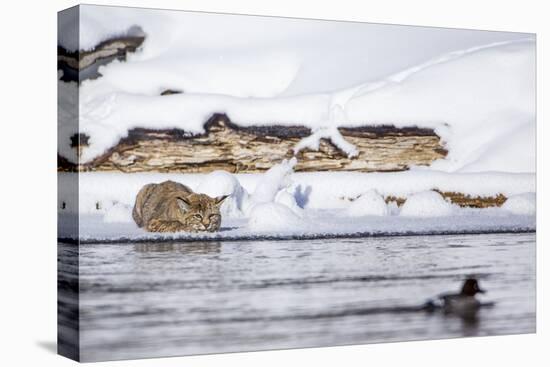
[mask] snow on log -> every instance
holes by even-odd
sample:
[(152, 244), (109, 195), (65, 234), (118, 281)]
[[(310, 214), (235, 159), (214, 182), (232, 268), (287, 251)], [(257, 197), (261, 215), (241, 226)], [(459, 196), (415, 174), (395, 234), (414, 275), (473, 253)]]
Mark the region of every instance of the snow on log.
[[(240, 126), (231, 122), (225, 114), (215, 114), (205, 123), (205, 134), (191, 135), (179, 129), (156, 130), (137, 128), (130, 130), (127, 137), (120, 140), (118, 144), (93, 160), (78, 167), (79, 171), (161, 172), (206, 173), (221, 169), (233, 173), (252, 173), (263, 172), (282, 160), (294, 156), (294, 148), (301, 139), (310, 136), (311, 132), (309, 128), (301, 126)], [(341, 171), (382, 172), (407, 170), (411, 165), (429, 165), (435, 160), (444, 158), (447, 152), (443, 146), (440, 137), (431, 129), (413, 127), (399, 128), (388, 126), (366, 126), (354, 128), (339, 128), (342, 137), (357, 148), (357, 156), (348, 156), (329, 140), (322, 138), (318, 150), (304, 149), (295, 154), (298, 160), (295, 171)], [(73, 171), (78, 168), (66, 160), (60, 160), (59, 171)], [(81, 152), (86, 146), (73, 147)], [(80, 138), (80, 145), (87, 140)]]

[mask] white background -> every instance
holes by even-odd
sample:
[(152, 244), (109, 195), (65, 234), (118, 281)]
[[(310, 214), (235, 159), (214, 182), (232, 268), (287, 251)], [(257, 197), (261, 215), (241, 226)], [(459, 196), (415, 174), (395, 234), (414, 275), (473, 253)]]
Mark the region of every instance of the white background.
[[(33, 1), (5, 2), (1, 8), (0, 35), (1, 62), (0, 75), (0, 225), (2, 250), (0, 254), (1, 287), (0, 300), (0, 366), (30, 366), (69, 365), (74, 363), (55, 354), (56, 322), (56, 11), (78, 3), (74, 1)], [(548, 366), (550, 338), (547, 297), (549, 272), (544, 267), (550, 265), (545, 241), (549, 238), (545, 227), (546, 207), (542, 203), (546, 195), (543, 182), (548, 173), (542, 170), (545, 158), (542, 141), (549, 139), (543, 128), (545, 120), (542, 110), (550, 104), (544, 93), (548, 86), (548, 69), (542, 71), (544, 60), (548, 66), (550, 29), (543, 1), (468, 0), (442, 1), (414, 0), (366, 2), (362, 1), (340, 0), (324, 3), (317, 1), (279, 0), (260, 1), (248, 0), (128, 1), (94, 1), (98, 4), (151, 7), (327, 19), (529, 32), (537, 33), (538, 49), (538, 241), (537, 252), (538, 306), (536, 335), (493, 337), (267, 352), (100, 363), (95, 365), (134, 366), (277, 366), (283, 365), (350, 366), (408, 365), (417, 366), (461, 366), (465, 364), (507, 366)]]

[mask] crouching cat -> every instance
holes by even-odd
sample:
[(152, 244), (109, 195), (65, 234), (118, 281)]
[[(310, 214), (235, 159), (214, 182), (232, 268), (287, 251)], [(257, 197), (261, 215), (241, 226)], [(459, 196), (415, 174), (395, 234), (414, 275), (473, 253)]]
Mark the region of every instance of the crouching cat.
[(144, 186), (137, 195), (132, 215), (134, 220), (139, 227), (151, 232), (177, 232), (181, 231), (196, 232), (205, 231), (214, 232), (219, 230), (221, 223), (220, 207), (227, 196), (212, 198), (204, 194), (194, 193), (191, 189), (184, 185), (171, 181), (166, 181), (159, 184), (149, 184)]

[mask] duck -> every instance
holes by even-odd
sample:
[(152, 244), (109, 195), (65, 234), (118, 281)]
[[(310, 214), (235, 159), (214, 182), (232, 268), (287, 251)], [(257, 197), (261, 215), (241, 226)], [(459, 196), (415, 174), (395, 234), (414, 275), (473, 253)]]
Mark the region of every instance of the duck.
[(485, 305), (476, 298), (477, 293), (487, 293), (484, 289), (480, 288), (478, 280), (475, 278), (469, 278), (465, 280), (459, 293), (447, 293), (439, 295), (435, 300), (428, 300), (425, 305), (424, 309), (431, 312), (440, 309), (447, 315), (456, 315), (465, 318), (475, 317), (475, 316), (480, 308)]

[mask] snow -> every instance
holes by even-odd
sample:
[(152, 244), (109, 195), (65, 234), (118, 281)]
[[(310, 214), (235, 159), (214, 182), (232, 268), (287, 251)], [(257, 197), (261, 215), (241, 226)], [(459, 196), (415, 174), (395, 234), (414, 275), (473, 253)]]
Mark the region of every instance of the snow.
[(296, 164), (296, 157), (289, 160), (284, 160), (280, 163), (272, 167), (261, 176), (251, 196), (251, 203), (248, 222), (248, 228), (252, 231), (260, 232), (271, 231), (295, 231), (304, 226), (302, 219), (304, 214), (302, 209), (298, 206), (294, 197), (287, 191), (292, 182), (290, 177), (293, 172), (293, 168)]
[[(349, 238), (371, 236), (418, 235), (433, 234), (453, 234), (534, 231), (536, 227), (536, 220), (534, 216), (508, 215), (497, 209), (462, 209), (460, 213), (451, 216), (431, 218), (426, 217), (378, 216), (349, 218), (339, 211), (311, 213), (307, 220), (297, 218), (288, 228), (284, 225), (277, 229), (262, 227), (252, 229), (246, 219), (223, 219), (220, 231), (213, 233), (155, 233), (147, 232), (132, 223), (105, 223), (100, 215), (89, 214), (81, 215), (79, 231), (70, 228), (72, 221), (61, 216), (58, 238), (74, 239), (77, 232), (81, 243), (121, 242), (184, 241), (236, 241), (270, 239), (298, 239), (335, 238), (344, 237)], [(291, 215), (287, 209), (281, 209), (282, 214), (277, 223), (288, 221)], [(273, 211), (274, 203), (262, 204), (259, 210)], [(260, 213), (259, 218), (267, 225), (273, 225), (275, 221), (265, 223), (266, 213)]]
[[(74, 33), (76, 16), (61, 17), (58, 28), (59, 44), (69, 50), (89, 50), (104, 40), (125, 34), (134, 26), (139, 25), (147, 37), (141, 52), (131, 57), (127, 65), (134, 74), (147, 74), (154, 70), (163, 70), (153, 82), (154, 87), (177, 87), (191, 93), (215, 93), (226, 94), (254, 84), (258, 91), (266, 84), (275, 85), (284, 80), (288, 85), (283, 93), (288, 96), (341, 89), (386, 76), (450, 51), (494, 42), (525, 38), (527, 33), (494, 32), (347, 22), (337, 22), (284, 18), (235, 15), (104, 6), (80, 5), (80, 47), (69, 37)], [(272, 59), (279, 54), (275, 68), (264, 69), (258, 84), (246, 72), (270, 50)], [(285, 78), (267, 76), (278, 72), (280, 60), (284, 56), (297, 59), (292, 63), (299, 66), (299, 72), (292, 72)], [(223, 67), (228, 71), (216, 86), (210, 74)], [(239, 86), (225, 82), (228, 75), (238, 75)], [(201, 69), (195, 68), (205, 63), (209, 66)], [(190, 84), (200, 89), (190, 89)], [(213, 92), (212, 87), (220, 92)]]
[(409, 196), (403, 205), (400, 212), (400, 216), (423, 217), (442, 217), (451, 215), (457, 207), (448, 202), (438, 193), (434, 191), (423, 191)]
[(261, 176), (251, 197), (252, 201), (256, 203), (262, 203), (273, 202), (278, 192), (282, 189), (287, 188), (290, 184), (290, 174), (293, 173), (293, 168), (297, 162), (296, 157), (289, 160), (283, 160), (283, 162), (272, 167)]
[[(128, 36), (143, 36), (144, 32), (139, 26), (131, 11), (125, 11), (121, 9), (106, 12), (107, 8), (102, 7), (90, 7), (81, 5), (80, 7), (73, 7), (62, 12), (58, 19), (58, 43), (70, 52), (91, 50), (96, 46), (102, 42), (112, 38)], [(158, 25), (157, 32), (162, 29)], [(78, 37), (74, 36), (78, 33)]]
[[(335, 174), (323, 175), (318, 173), (302, 174), (292, 173), (293, 161), (284, 161), (266, 173), (234, 175), (220, 171), (209, 174), (150, 174), (82, 173), (79, 180), (79, 214), (78, 231), (74, 227), (74, 205), (62, 191), (58, 199), (67, 203), (66, 210), (61, 210), (58, 230), (60, 238), (75, 239), (75, 233), (82, 243), (144, 241), (282, 239), (298, 239), (428, 234), (532, 231), (537, 227), (534, 206), (534, 194), (527, 193), (531, 185), (526, 175), (509, 175), (505, 180), (502, 174), (485, 174), (481, 177), (488, 180), (498, 192), (524, 192), (512, 195), (502, 208), (473, 209), (457, 207), (448, 203), (438, 194), (432, 191), (413, 192), (404, 196), (408, 199), (400, 210), (395, 203), (385, 204), (382, 188), (391, 188), (388, 182), (408, 180), (409, 188), (420, 187), (409, 171), (396, 174)], [(226, 207), (222, 215), (222, 225), (218, 233), (149, 233), (138, 227), (131, 218), (131, 209), (137, 193), (144, 184), (168, 180), (178, 181), (196, 190), (213, 195), (230, 195), (230, 200), (241, 197), (246, 204), (238, 210), (234, 207)], [(350, 188), (351, 176), (364, 190), (354, 197), (342, 195)], [(465, 175), (473, 179), (476, 174), (447, 174), (450, 183)], [(72, 174), (59, 173), (60, 186), (70, 179)], [(380, 184), (379, 189), (365, 189), (367, 182)], [(329, 180), (330, 191), (324, 191), (324, 182)], [(247, 192), (261, 193), (256, 195), (257, 202)], [(371, 176), (378, 176), (378, 180), (372, 180)]]
[(237, 217), (242, 217), (250, 205), (250, 198), (248, 193), (244, 190), (235, 176), (225, 171), (218, 170), (208, 174), (202, 179), (197, 187), (196, 192), (205, 194), (211, 197), (228, 196), (228, 198), (224, 200), (220, 209), (222, 216)]
[(346, 154), (348, 158), (353, 158), (358, 155), (358, 151), (354, 145), (346, 141), (335, 126), (330, 127), (320, 127), (313, 131), (313, 134), (301, 140), (294, 148), (294, 153), (296, 154), (300, 151), (306, 148), (316, 151), (319, 149), (321, 139), (328, 139), (337, 147)]
[(103, 217), (103, 221), (106, 223), (133, 223), (132, 212), (132, 208), (126, 204), (117, 203), (108, 209)]
[[(72, 206), (69, 200), (66, 210), (60, 210), (59, 237), (73, 238), (76, 232), (83, 243), (140, 241), (282, 239), (298, 239), (394, 235), (531, 231), (535, 229), (534, 194), (528, 194), (534, 186), (534, 175), (493, 173), (477, 174), (454, 174), (442, 173), (438, 180), (431, 170), (382, 174), (334, 173), (292, 173), (293, 161), (285, 161), (263, 174), (244, 174), (234, 175), (224, 172), (215, 172), (211, 174), (149, 174), (81, 173), (79, 183), (80, 221), (78, 231), (71, 227)], [(161, 182), (168, 179), (183, 183), (193, 189), (213, 195), (229, 195), (235, 198), (246, 198), (240, 210), (225, 209), (222, 215), (222, 227), (218, 233), (149, 233), (137, 227), (130, 217), (135, 196), (142, 186), (151, 182)], [(473, 209), (455, 207), (433, 191), (414, 191), (427, 183), (437, 186), (451, 185), (475, 192), (487, 192), (492, 186), (493, 194), (504, 191), (510, 197), (502, 208)], [(393, 203), (386, 205), (382, 197), (396, 187), (395, 183), (404, 183), (402, 194), (407, 199), (401, 210)], [(60, 185), (72, 175), (59, 173)], [(69, 199), (62, 192), (58, 200), (65, 201)], [(527, 210), (530, 204), (534, 210)]]
[[(312, 135), (299, 143), (294, 150), (317, 147), (321, 138), (329, 139), (350, 157), (357, 156), (357, 149), (339, 134), (337, 127), (371, 124), (391, 124), (399, 127), (415, 125), (435, 129), (443, 138), (449, 153), (447, 158), (433, 163), (431, 168), (438, 171), (463, 172), (501, 171), (508, 172), (534, 172), (535, 95), (535, 42), (530, 35), (525, 34), (334, 22), (90, 6), (80, 7), (80, 49), (88, 49), (110, 37), (139, 32), (146, 34), (146, 40), (138, 52), (130, 55), (126, 62), (115, 61), (100, 68), (101, 78), (83, 82), (80, 89), (80, 132), (90, 135), (89, 147), (84, 150), (81, 162), (88, 162), (115, 144), (133, 128), (180, 128), (191, 134), (203, 133), (203, 124), (214, 113), (226, 113), (232, 121), (242, 125), (301, 124), (312, 129)], [(72, 51), (76, 46), (65, 36), (72, 23), (68, 20), (60, 23), (60, 44)], [(69, 140), (65, 133), (60, 141), (60, 154), (74, 162)], [(160, 97), (158, 93), (167, 88), (183, 90), (183, 94)], [(380, 48), (380, 38), (386, 40)]]
[[(70, 200), (78, 196), (73, 192), (63, 191), (58, 195), (59, 209), (65, 202), (65, 209), (60, 211), (62, 215), (72, 215), (78, 207), (81, 221), (79, 232), (87, 238), (150, 238), (148, 234), (138, 229), (129, 217), (138, 191), (146, 184), (172, 180), (189, 186), (193, 190), (214, 196), (230, 194), (222, 208), (222, 229), (219, 235), (225, 238), (238, 238), (255, 236), (256, 230), (281, 237), (290, 235), (309, 236), (351, 235), (385, 233), (411, 233), (475, 231), (497, 231), (527, 229), (535, 229), (534, 193), (535, 174), (475, 173), (451, 173), (423, 170), (389, 173), (362, 173), (340, 172), (292, 173), (293, 161), (286, 161), (264, 174), (231, 174), (220, 171), (209, 174), (117, 173), (79, 173), (78, 206)], [(477, 210), (453, 207), (451, 212), (441, 209), (451, 205), (429, 190), (460, 192), (474, 196), (493, 196), (501, 193), (510, 198), (503, 207)], [(390, 195), (405, 198), (407, 203), (400, 209), (392, 202), (387, 205), (385, 211), (382, 198)], [(59, 173), (60, 187), (67, 187), (74, 179), (71, 173)], [(268, 230), (267, 225), (275, 226)]]
[(307, 208), (323, 209), (328, 208), (345, 208), (349, 203), (344, 199), (352, 199), (369, 190), (374, 189), (384, 196), (395, 196), (405, 198), (415, 193), (424, 191), (437, 190), (444, 192), (458, 192), (473, 196), (494, 196), (501, 193), (507, 197), (516, 194), (535, 191), (535, 174), (528, 174), (493, 172), (473, 173), (455, 173), (441, 172), (425, 169), (415, 169), (410, 171), (385, 173), (329, 172), (305, 173), (299, 172), (292, 175), (293, 187), (298, 192), (307, 190)]
[[(379, 123), (393, 123), (398, 126), (409, 124), (434, 127), (446, 142), (449, 156), (431, 165), (434, 169), (450, 171), (481, 171), (534, 172), (533, 152), (535, 123), (535, 64), (534, 41), (521, 42), (499, 43), (453, 53), (388, 79), (385, 84), (374, 90), (360, 91), (349, 101), (346, 111), (350, 121), (375, 121)], [(516, 134), (518, 131), (528, 131), (533, 133)], [(493, 152), (499, 148), (499, 156)]]
[[(374, 189), (383, 196), (395, 196), (405, 198), (415, 193), (432, 190), (438, 190), (442, 192), (459, 192), (473, 196), (494, 196), (500, 193), (508, 197), (519, 194), (535, 192), (536, 184), (535, 174), (500, 173), (496, 172), (476, 173), (457, 173), (437, 172), (430, 170), (414, 170), (401, 172), (381, 173), (335, 172), (303, 172), (291, 173), (288, 161), (283, 169), (277, 166), (278, 178), (284, 178), (285, 184), (279, 182), (275, 185), (267, 180), (267, 186), (258, 190), (256, 202), (269, 202), (275, 200), (280, 191), (285, 191), (291, 194), (299, 207), (306, 209), (346, 209), (351, 203), (350, 199), (355, 199), (370, 190)], [(207, 184), (206, 174), (148, 173), (136, 173), (130, 174), (107, 172), (84, 172), (79, 174), (79, 209), (81, 213), (93, 213), (107, 209), (118, 202), (133, 206), (138, 191), (147, 183), (159, 183), (169, 179), (181, 183), (196, 191), (203, 185), (203, 189), (213, 194), (229, 191), (237, 186), (228, 186), (226, 180), (220, 180), (219, 187), (215, 178)], [(255, 193), (257, 187), (261, 187), (265, 174), (232, 174), (243, 190), (242, 212), (246, 212), (246, 207), (254, 204), (249, 193)], [(71, 201), (75, 197), (74, 193), (64, 191), (59, 194), (58, 199), (59, 208), (64, 201), (68, 208), (76, 208)], [(59, 173), (59, 182), (62, 187), (68, 187), (72, 181), (71, 173)], [(206, 190), (209, 185), (215, 186)]]
[(379, 194), (377, 190), (371, 189), (361, 195), (351, 203), (347, 209), (346, 214), (351, 217), (370, 216), (386, 216), (390, 214), (390, 211), (383, 197)]
[(536, 193), (526, 193), (510, 196), (502, 206), (501, 209), (507, 212), (518, 215), (525, 215), (534, 216), (536, 213)]
[(280, 190), (277, 194), (274, 202), (281, 204), (285, 206), (290, 209), (293, 213), (299, 217), (303, 217), (305, 214), (304, 210), (298, 204), (294, 195), (284, 190)]
[(253, 232), (270, 232), (274, 231), (283, 232), (291, 232), (298, 231), (305, 225), (301, 218), (294, 213), (291, 209), (286, 206), (279, 203), (270, 202), (255, 205), (250, 212), (250, 217), (248, 223), (248, 229)]
[(522, 125), (503, 136), (499, 140), (488, 144), (484, 147), (484, 151), (479, 158), (463, 167), (460, 172), (479, 172), (488, 169), (495, 171), (515, 171), (536, 172), (536, 124), (534, 120), (526, 126)]
[(339, 121), (345, 121), (345, 112), (340, 104), (336, 104), (331, 107), (328, 120), (319, 122), (317, 127), (313, 128), (313, 133), (309, 136), (301, 140), (293, 149), (295, 154), (304, 149), (308, 149), (316, 151), (319, 150), (321, 139), (328, 139), (338, 148), (347, 155), (348, 158), (353, 158), (358, 155), (358, 151), (354, 145), (346, 141), (340, 133), (337, 128)]

